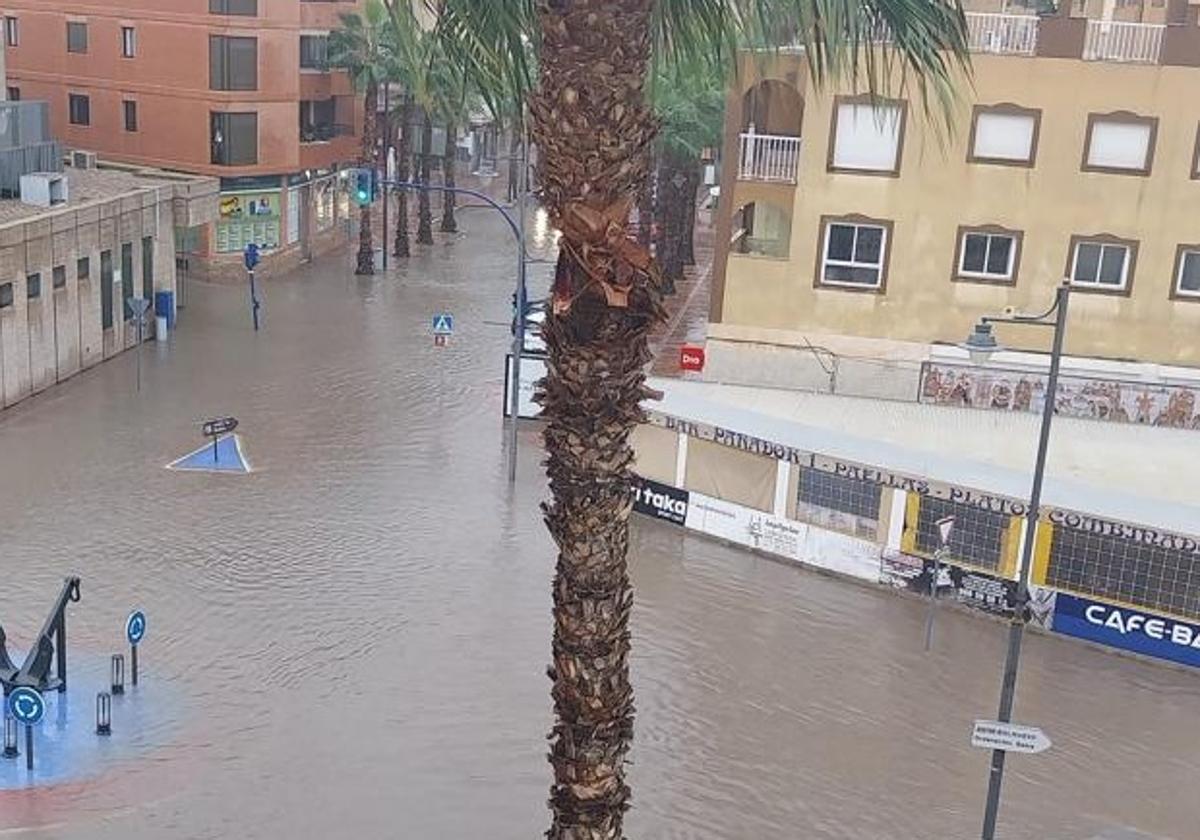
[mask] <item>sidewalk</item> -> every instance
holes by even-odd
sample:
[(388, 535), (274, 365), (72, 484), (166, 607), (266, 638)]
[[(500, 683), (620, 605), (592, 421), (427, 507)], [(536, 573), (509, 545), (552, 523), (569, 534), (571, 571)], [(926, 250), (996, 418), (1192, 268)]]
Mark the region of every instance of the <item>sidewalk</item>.
[(709, 313), (715, 230), (712, 223), (712, 211), (700, 211), (696, 222), (694, 252), (697, 264), (686, 268), (684, 279), (676, 284), (676, 293), (665, 302), (669, 315), (668, 322), (651, 336), (651, 348), (655, 358), (651, 369), (652, 375), (699, 379), (699, 374), (681, 371), (679, 367), (679, 350), (685, 344), (704, 345)]

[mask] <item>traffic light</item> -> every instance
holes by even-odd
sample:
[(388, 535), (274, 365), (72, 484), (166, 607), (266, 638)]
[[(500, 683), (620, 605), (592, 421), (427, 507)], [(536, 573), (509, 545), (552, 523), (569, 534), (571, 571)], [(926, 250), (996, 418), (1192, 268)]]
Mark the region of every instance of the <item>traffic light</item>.
[(357, 203), (361, 208), (373, 204), (375, 191), (375, 175), (372, 169), (361, 168), (354, 171), (354, 195)]

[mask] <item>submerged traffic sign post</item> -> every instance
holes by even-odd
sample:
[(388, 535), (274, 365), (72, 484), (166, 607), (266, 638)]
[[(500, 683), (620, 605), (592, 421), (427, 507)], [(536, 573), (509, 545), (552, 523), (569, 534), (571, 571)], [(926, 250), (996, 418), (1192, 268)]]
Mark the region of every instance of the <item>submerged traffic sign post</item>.
[(140, 610), (136, 610), (128, 616), (126, 624), (126, 635), (131, 648), (131, 679), (133, 687), (138, 685), (138, 646), (145, 636), (147, 626), (146, 615)]
[(971, 738), (972, 746), (984, 749), (1037, 754), (1048, 750), (1052, 745), (1051, 741), (1040, 728), (990, 720), (976, 720)]
[(27, 770), (33, 771), (33, 727), (40, 723), (44, 717), (46, 708), (44, 697), (35, 689), (24, 685), (16, 688), (9, 694), (6, 705), (8, 713), (14, 720), (26, 726), (26, 764)]

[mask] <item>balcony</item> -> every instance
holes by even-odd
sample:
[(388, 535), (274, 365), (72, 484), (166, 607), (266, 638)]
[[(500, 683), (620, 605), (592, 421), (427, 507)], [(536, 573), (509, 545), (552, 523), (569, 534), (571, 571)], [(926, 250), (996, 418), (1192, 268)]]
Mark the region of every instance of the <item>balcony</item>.
[(801, 137), (796, 137), (745, 132), (740, 135), (740, 150), (738, 180), (791, 184), (796, 184), (797, 178)]
[(339, 137), (354, 136), (354, 130), (352, 126), (334, 123), (325, 123), (301, 126), (300, 143), (324, 143), (331, 142)]
[(1159, 64), (1166, 25), (1133, 23), (1097, 20), (1088, 20), (1082, 58), (1086, 60), (1131, 63)]
[(352, 136), (355, 131), (348, 118), (353, 112), (350, 101), (346, 98), (332, 97), (327, 99), (317, 100), (302, 100), (300, 104), (299, 117), (299, 139), (302, 144), (329, 143), (340, 137)]
[(1038, 34), (1038, 17), (1031, 15), (1018, 15), (991, 13), (966, 13), (969, 49), (973, 52), (1018, 55), (1035, 55), (1037, 46)]

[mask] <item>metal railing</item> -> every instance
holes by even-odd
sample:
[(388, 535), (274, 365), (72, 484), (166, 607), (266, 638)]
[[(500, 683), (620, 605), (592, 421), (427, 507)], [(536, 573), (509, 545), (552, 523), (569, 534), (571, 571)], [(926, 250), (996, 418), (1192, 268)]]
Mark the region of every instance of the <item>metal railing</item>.
[(1089, 60), (1154, 64), (1159, 62), (1165, 25), (1095, 20), (1088, 20), (1082, 59)]
[(353, 127), (349, 125), (333, 123), (302, 126), (300, 134), (300, 143), (328, 142), (339, 136), (351, 136), (355, 133)]
[(797, 178), (801, 137), (758, 134), (751, 131), (740, 134), (740, 151), (738, 177), (741, 180), (752, 180), (796, 184)]
[(1001, 54), (1035, 55), (1038, 37), (1038, 17), (1033, 15), (1021, 15), (990, 13), (966, 13), (969, 49), (973, 52)]

